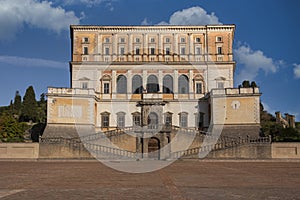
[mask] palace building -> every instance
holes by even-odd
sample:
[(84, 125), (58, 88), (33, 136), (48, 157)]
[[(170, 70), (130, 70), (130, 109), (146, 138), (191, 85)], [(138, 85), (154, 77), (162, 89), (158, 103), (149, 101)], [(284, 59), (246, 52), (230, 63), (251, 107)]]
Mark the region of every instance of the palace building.
[(150, 130), (163, 126), (171, 126), (196, 130), (209, 131), (210, 127), (222, 125), (222, 135), (242, 136), (251, 135), (258, 136), (260, 127), (260, 95), (259, 88), (234, 88), (234, 82), (235, 62), (232, 48), (234, 37), (235, 25), (178, 26), (95, 26), (75, 25), (70, 27), (71, 37), (70, 88), (48, 88), (48, 107), (47, 126), (43, 138), (59, 136), (69, 138), (78, 136), (78, 129), (83, 130), (84, 134), (89, 134), (131, 127), (146, 127)]

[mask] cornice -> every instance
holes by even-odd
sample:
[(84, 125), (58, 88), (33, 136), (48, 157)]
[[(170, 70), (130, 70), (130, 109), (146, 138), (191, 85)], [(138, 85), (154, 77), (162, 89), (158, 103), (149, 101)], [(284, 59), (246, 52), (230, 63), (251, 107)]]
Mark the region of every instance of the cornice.
[(181, 25), (165, 25), (145, 26), (108, 26), (88, 25), (72, 25), (71, 24), (70, 29), (74, 31), (98, 31), (102, 32), (113, 31), (121, 32), (125, 31), (136, 32), (142, 32), (147, 31), (151, 32), (158, 31), (165, 31), (169, 32), (176, 31), (224, 31), (234, 31), (236, 25), (232, 24), (230, 25), (189, 25), (185, 26)]

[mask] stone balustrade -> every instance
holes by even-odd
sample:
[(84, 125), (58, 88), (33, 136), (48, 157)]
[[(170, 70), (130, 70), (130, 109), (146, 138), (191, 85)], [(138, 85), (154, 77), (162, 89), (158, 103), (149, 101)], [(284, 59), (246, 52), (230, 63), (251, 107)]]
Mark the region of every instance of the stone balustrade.
[(54, 95), (95, 95), (95, 90), (93, 89), (89, 89), (73, 88), (57, 88), (49, 87), (48, 90), (48, 96), (49, 94)]
[(213, 89), (211, 91), (211, 95), (237, 95), (248, 94), (246, 95), (253, 94), (260, 94), (259, 88), (257, 87), (253, 88), (251, 87), (249, 88), (233, 88), (217, 89), (219, 88)]

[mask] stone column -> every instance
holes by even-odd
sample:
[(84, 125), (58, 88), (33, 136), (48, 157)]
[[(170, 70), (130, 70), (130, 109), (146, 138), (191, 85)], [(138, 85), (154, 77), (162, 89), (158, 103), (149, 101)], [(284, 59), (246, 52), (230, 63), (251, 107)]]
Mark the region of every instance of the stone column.
[(132, 70), (128, 70), (127, 73), (127, 98), (130, 99), (131, 98), (132, 90), (131, 92), (132, 88)]
[(101, 93), (102, 92), (101, 89), (102, 88), (101, 83), (102, 74), (102, 70), (98, 70), (97, 72), (96, 85), (95, 90), (96, 88), (96, 92), (100, 92)]
[(194, 53), (193, 52), (194, 50), (193, 45), (193, 41), (192, 34), (191, 33), (187, 34), (189, 35), (189, 61), (193, 61), (193, 58), (192, 60)]
[(147, 81), (147, 70), (143, 70), (142, 78), (143, 80), (142, 79), (143, 83), (143, 88), (146, 89)]
[(127, 33), (127, 52), (125, 52), (127, 55), (127, 61), (131, 61), (129, 53), (131, 53), (132, 49), (132, 42), (131, 38), (132, 34)]
[(174, 61), (177, 61), (178, 55), (178, 35), (179, 34), (175, 33), (174, 38), (174, 52), (176, 55), (174, 57)]
[(98, 54), (99, 54), (97, 62), (98, 61), (103, 61), (103, 58), (102, 53), (103, 55), (102, 51), (103, 47), (102, 44), (103, 46), (102, 41), (102, 37), (99, 33), (97, 37), (98, 37), (98, 42), (97, 46), (98, 50)]
[(173, 87), (174, 95), (174, 99), (178, 99), (178, 70), (174, 70), (174, 81), (173, 79), (174, 87), (173, 85), (174, 89)]
[(193, 83), (193, 70), (189, 70), (189, 99), (193, 99), (194, 90)]
[(117, 34), (113, 34), (112, 41), (112, 61), (115, 61), (116, 60), (117, 50)]
[(116, 71), (114, 70), (112, 70), (112, 78), (111, 82), (112, 86), (112, 98), (115, 99), (116, 97), (116, 79), (117, 79), (116, 75)]
[(158, 78), (159, 86), (159, 92), (163, 93), (163, 75), (162, 70), (159, 70)]

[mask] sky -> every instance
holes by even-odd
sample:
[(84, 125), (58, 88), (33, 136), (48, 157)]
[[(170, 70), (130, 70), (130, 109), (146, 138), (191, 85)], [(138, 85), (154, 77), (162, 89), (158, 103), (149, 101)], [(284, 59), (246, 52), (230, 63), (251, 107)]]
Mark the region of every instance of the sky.
[(14, 97), (17, 90), (24, 96), (27, 87), (33, 85), (38, 100), (40, 93), (47, 93), (47, 87), (70, 87), (69, 67), (68, 63), (71, 59), (70, 38), (70, 32), (69, 25), (73, 24), (90, 25), (151, 25), (164, 24), (187, 25), (226, 24), (236, 24), (234, 43), (234, 58), (236, 62), (235, 81), (235, 86), (239, 85), (243, 80), (256, 81), (262, 93), (261, 100), (266, 110), (273, 114), (277, 111), (294, 114), (300, 122), (300, 49), (300, 14), (298, 10), (300, 6), (300, 0), (254, 0), (250, 1), (230, 0), (93, 0), (0, 0), (0, 106), (8, 105)]

